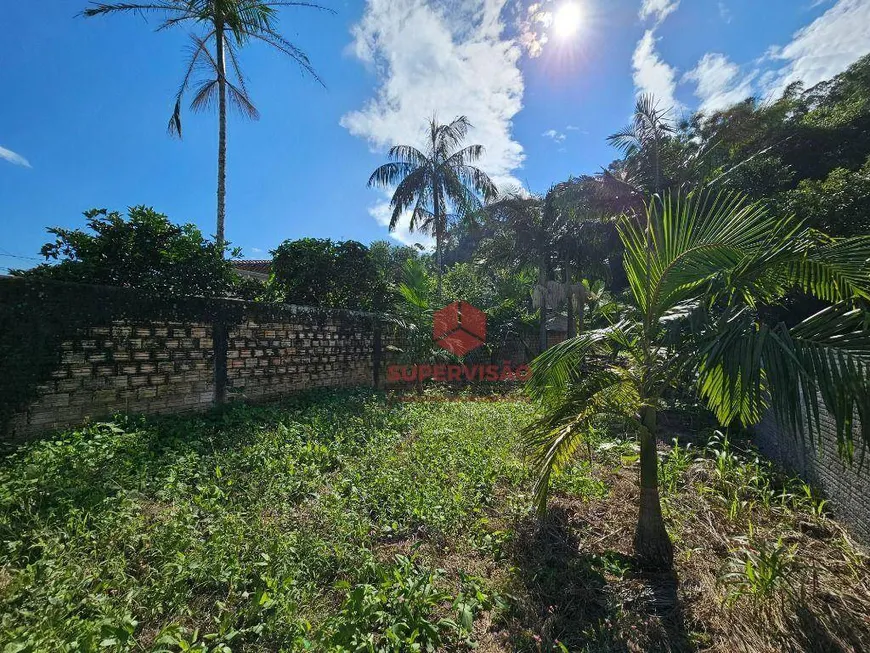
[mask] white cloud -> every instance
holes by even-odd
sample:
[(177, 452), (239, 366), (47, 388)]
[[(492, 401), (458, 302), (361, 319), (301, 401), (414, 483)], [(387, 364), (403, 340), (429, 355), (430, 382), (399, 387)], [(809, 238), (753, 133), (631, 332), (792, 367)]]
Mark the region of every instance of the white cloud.
[(663, 61), (656, 49), (655, 29), (648, 29), (637, 44), (632, 60), (634, 72), (633, 76), (634, 84), (639, 94), (644, 93), (650, 93), (658, 100), (662, 109), (675, 110), (681, 108), (681, 104), (676, 100), (675, 95), (677, 69)]
[(543, 137), (549, 138), (558, 143), (562, 142), (566, 139), (566, 135), (554, 129), (549, 129), (542, 134)]
[(578, 131), (581, 129), (580, 128), (574, 125), (567, 125), (566, 128), (566, 130), (573, 131)]
[(0, 146), (0, 159), (3, 159), (13, 164), (29, 168), (33, 166), (23, 157), (15, 152)]
[(643, 0), (639, 13), (639, 19), (644, 20), (652, 16), (657, 24), (662, 21), (679, 7), (680, 0)]
[(732, 15), (730, 10), (724, 1), (719, 0), (718, 7), (720, 18), (727, 23), (730, 23), (732, 20)]
[(767, 58), (787, 62), (776, 74), (765, 76), (765, 90), (769, 95), (778, 96), (791, 82), (802, 81), (808, 88), (841, 72), (862, 56), (870, 52), (870, 0), (840, 0), (813, 22), (795, 33), (791, 42), (783, 47), (775, 47), (768, 50)]
[(551, 0), (530, 3), (523, 14), (521, 3), (517, 3), (514, 7), (517, 17), (514, 25), (518, 35), (518, 41), (526, 53), (533, 58), (541, 55), (544, 47), (549, 41), (548, 31), (553, 21), (553, 12), (548, 9)]
[(500, 17), (506, 0), (472, 0), (458, 4), (449, 0), (433, 3), (422, 0), (368, 0), (363, 17), (352, 29), (353, 41), (349, 50), (378, 75), (377, 94), (359, 110), (346, 113), (339, 122), (353, 134), (366, 139), (372, 148), (379, 151), (397, 143), (421, 145), (425, 121), (435, 113), (443, 122), (465, 114), (473, 124), (466, 142), (483, 144), (486, 150), (478, 165), (500, 185), (518, 185), (513, 173), (524, 161), (523, 147), (511, 136), (511, 120), (522, 107), (523, 79), (517, 64), (522, 51), (515, 42), (503, 36), (504, 25)]
[(752, 95), (752, 82), (756, 74), (742, 75), (739, 66), (729, 60), (727, 56), (719, 53), (706, 53), (694, 69), (684, 75), (683, 80), (697, 83), (695, 94), (700, 101), (700, 109), (709, 112), (724, 109), (747, 98)]

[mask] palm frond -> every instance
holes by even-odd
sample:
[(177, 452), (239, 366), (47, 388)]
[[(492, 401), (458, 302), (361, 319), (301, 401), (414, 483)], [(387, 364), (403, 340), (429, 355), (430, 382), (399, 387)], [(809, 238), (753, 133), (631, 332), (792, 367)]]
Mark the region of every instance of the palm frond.
[(204, 54), (213, 62), (209, 52), (207, 42), (213, 37), (214, 31), (208, 33), (204, 38), (191, 33), (189, 36), (194, 45), (190, 48), (190, 58), (181, 84), (180, 85), (175, 98), (174, 110), (168, 125), (168, 131), (173, 135), (177, 135), (180, 139), (182, 135), (181, 106), (183, 97), (188, 88), (194, 72), (199, 64), (201, 56)]
[(238, 59), (237, 46), (230, 40), (226, 40), (226, 53), (227, 53), (231, 68), (237, 81), (239, 88), (246, 97), (249, 97), (245, 77), (241, 69)]
[[(409, 231), (418, 231), (427, 234), (431, 233), (435, 218), (434, 214), (426, 208), (423, 195), (419, 196), (414, 209), (411, 214), (409, 222)], [(395, 229), (396, 217), (394, 213), (391, 223), (391, 229)]]
[(493, 201), (498, 195), (498, 189), (487, 174), (478, 168), (470, 165), (461, 165), (452, 168), (454, 174), (463, 186), (482, 196), (485, 201)]
[(445, 165), (452, 167), (458, 167), (467, 165), (478, 161), (485, 151), (482, 145), (471, 145), (456, 151), (445, 160)]
[(696, 296), (707, 283), (734, 270), (753, 257), (780, 247), (798, 230), (793, 221), (773, 219), (760, 204), (747, 202), (742, 196), (731, 193), (712, 195), (703, 192), (687, 195), (665, 195), (660, 208), (652, 204), (647, 207), (647, 228), (630, 219), (625, 219), (617, 226), (625, 248), (624, 263), (631, 290), (640, 308), (656, 319), (670, 307)]
[(551, 475), (568, 465), (587, 432), (593, 419), (603, 416), (630, 418), (639, 404), (639, 396), (632, 380), (619, 367), (606, 370), (600, 370), (595, 374), (585, 378), (573, 386), (561, 405), (542, 418), (529, 425), (523, 432), (524, 443), (538, 477), (534, 489), (534, 502), (540, 515), (545, 513)]
[(870, 299), (870, 236), (855, 237), (830, 240), (822, 244), (812, 242), (789, 261), (786, 265), (788, 269), (788, 282), (813, 295), (828, 302), (836, 302), (855, 297)]
[(849, 458), (853, 449), (853, 427), (857, 416), (862, 425), (862, 439), (870, 445), (870, 428), (866, 425), (870, 419), (870, 328), (866, 311), (853, 307), (847, 302), (841, 302), (808, 318), (790, 330), (782, 323), (770, 325), (759, 322), (747, 308), (732, 311), (709, 336), (699, 367), (700, 394), (724, 425), (736, 420), (748, 426), (759, 421), (767, 408), (772, 407), (780, 421), (797, 435), (821, 433), (821, 407), (833, 417), (836, 427), (839, 453)]
[(706, 334), (708, 343), (700, 352), (698, 383), (700, 393), (721, 424), (729, 424), (737, 420), (746, 425), (758, 423), (767, 407), (763, 356), (771, 330), (767, 324), (758, 324), (747, 307), (730, 312), (724, 317), (716, 330)]
[(533, 360), (530, 366), (531, 375), (525, 386), (526, 391), (533, 399), (541, 401), (553, 400), (563, 394), (570, 383), (577, 379), (581, 364), (589, 354), (603, 351), (603, 346), (610, 336), (610, 327), (603, 329), (591, 330), (550, 347)]
[(767, 372), (772, 404), (778, 416), (797, 432), (820, 433), (820, 402), (835, 421), (839, 454), (850, 460), (854, 451), (853, 430), (856, 416), (861, 425), (861, 437), (866, 446), (870, 446), (870, 326), (866, 310), (855, 308), (846, 302), (840, 302), (806, 319), (787, 332), (782, 327), (766, 351), (765, 366)]
[(415, 147), (407, 145), (397, 145), (390, 148), (388, 155), (392, 159), (396, 161), (412, 165), (416, 167), (431, 166), (432, 163), (426, 155)]
[(627, 126), (621, 130), (607, 137), (606, 141), (611, 145), (627, 156), (633, 156), (641, 148), (641, 137), (635, 130), (633, 126)]
[(436, 141), (445, 153), (452, 151), (454, 148), (460, 145), (466, 136), (469, 129), (472, 125), (466, 116), (458, 116), (452, 120), (449, 124), (441, 125), (438, 128)]
[(118, 12), (130, 12), (144, 14), (152, 12), (182, 12), (187, 13), (187, 2), (164, 2), (142, 3), (113, 3), (91, 2), (89, 7), (80, 12), (85, 17), (91, 17)]
[(292, 59), (293, 59), (303, 72), (308, 74), (319, 84), (325, 88), (325, 83), (317, 73), (306, 54), (302, 50), (285, 39), (279, 34), (272, 30), (264, 30), (262, 31), (249, 31), (245, 32), (246, 36), (263, 42), (278, 50)]
[(669, 108), (661, 109), (659, 100), (653, 95), (649, 93), (644, 93), (637, 100), (634, 113), (634, 123), (636, 131), (650, 133), (655, 130), (659, 132), (659, 135), (672, 133), (675, 129), (666, 118)]
[(259, 120), (260, 115), (258, 110), (244, 91), (227, 81), (227, 86), (228, 94), (231, 104), (245, 117), (252, 120)]
[(202, 82), (194, 94), (194, 98), (191, 102), (191, 109), (195, 111), (203, 111), (213, 106), (216, 99), (218, 88), (218, 79), (213, 79)]
[(369, 187), (375, 187), (387, 188), (395, 186), (406, 176), (412, 172), (416, 167), (406, 162), (391, 162), (379, 166), (371, 175), (367, 183)]
[(391, 199), (390, 205), (393, 210), (390, 225), (391, 230), (395, 228), (401, 215), (412, 206), (416, 206), (415, 213), (412, 217), (412, 230), (417, 225), (417, 209), (422, 210), (428, 202), (430, 190), (428, 168), (418, 168), (411, 171), (402, 178), (395, 190)]

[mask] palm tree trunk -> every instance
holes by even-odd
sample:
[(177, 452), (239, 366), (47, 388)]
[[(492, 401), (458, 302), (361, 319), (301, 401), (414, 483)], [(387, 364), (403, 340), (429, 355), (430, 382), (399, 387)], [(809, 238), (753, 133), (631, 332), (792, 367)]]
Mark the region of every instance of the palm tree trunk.
[(577, 314), (577, 333), (581, 335), (584, 331), (585, 309), (585, 305), (587, 297), (585, 287), (581, 285), (578, 299)]
[(547, 350), (547, 278), (548, 274), (546, 256), (544, 255), (540, 258), (538, 284), (541, 292), (540, 311), (539, 348), (539, 354)]
[(222, 249), (225, 241), (225, 207), (226, 185), (226, 146), (227, 114), (224, 39), (223, 27), (218, 16), (218, 24), (215, 31), (218, 72), (219, 104), (218, 178), (217, 183), (217, 216), (216, 239), (218, 247)]
[(442, 275), (443, 271), (442, 264), (442, 251), (443, 229), (441, 218), (441, 211), (440, 200), (436, 186), (433, 193), (433, 206), (435, 225), (436, 249), (437, 283), (437, 297), (440, 302), (442, 298)]
[(577, 327), (575, 319), (575, 312), (573, 288), (573, 267), (571, 264), (569, 255), (565, 256), (565, 282), (567, 301), (567, 337), (570, 338), (577, 336)]
[(640, 448), (640, 493), (638, 521), (634, 541), (635, 552), (640, 566), (645, 569), (670, 569), (673, 564), (673, 548), (664, 524), (660, 502), (657, 471), (658, 461), (656, 447), (656, 410), (653, 406), (645, 405), (640, 410), (638, 417), (640, 424), (639, 432)]

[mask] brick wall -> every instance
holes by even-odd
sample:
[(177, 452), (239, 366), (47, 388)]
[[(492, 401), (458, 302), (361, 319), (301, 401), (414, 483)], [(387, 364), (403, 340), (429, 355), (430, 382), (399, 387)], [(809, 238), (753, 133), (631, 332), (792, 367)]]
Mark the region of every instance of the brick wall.
[(125, 412), (149, 415), (203, 410), (228, 398), (256, 400), (275, 398), (312, 387), (371, 385), (383, 378), (379, 316), (364, 313), (196, 298), (166, 299), (124, 289), (0, 278), (0, 433), (4, 439), (21, 439), (49, 430)]
[(214, 357), (210, 326), (204, 323), (190, 322), (116, 320), (110, 325), (85, 327), (78, 336), (61, 341), (61, 359), (49, 379), (36, 387), (37, 398), (8, 422), (6, 429), (13, 437), (72, 424), (122, 411), (132, 413), (155, 414), (201, 409), (211, 406), (214, 393)]
[(760, 451), (821, 490), (830, 502), (830, 506), (841, 520), (849, 525), (855, 534), (865, 541), (870, 542), (870, 454), (861, 444), (860, 425), (854, 425), (855, 456), (851, 464), (841, 459), (838, 453), (834, 420), (823, 410), (820, 416), (822, 428), (818, 438), (802, 440), (781, 424), (769, 413), (755, 429), (755, 441)]
[[(332, 387), (371, 384), (373, 379), (372, 359), (374, 348), (374, 333), (371, 329), (361, 330), (348, 324), (339, 316), (332, 315), (318, 321), (292, 319), (259, 323), (251, 320), (234, 326), (228, 331), (227, 372), (227, 391), (229, 395), (251, 399), (264, 399), (311, 387)], [(304, 309), (295, 308), (293, 316), (304, 313)]]

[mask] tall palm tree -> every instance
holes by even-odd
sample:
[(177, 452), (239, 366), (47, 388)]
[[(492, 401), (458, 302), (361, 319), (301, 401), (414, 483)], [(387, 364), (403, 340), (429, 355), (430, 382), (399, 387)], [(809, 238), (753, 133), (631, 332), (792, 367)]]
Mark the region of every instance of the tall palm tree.
[(552, 218), (546, 211), (546, 198), (517, 191), (507, 191), (496, 201), (485, 206), (485, 213), (493, 236), (485, 243), (484, 254), (487, 259), (513, 268), (538, 267), (538, 281), (534, 290), (534, 305), (540, 309), (539, 351), (543, 352), (547, 346), (548, 279), (554, 243), (553, 239)]
[(479, 160), (485, 149), (480, 145), (461, 146), (471, 125), (466, 116), (458, 117), (448, 124), (439, 124), (434, 116), (430, 120), (424, 152), (411, 145), (395, 145), (389, 151), (390, 162), (378, 167), (369, 178), (368, 185), (395, 189), (390, 204), (392, 211), (389, 229), (394, 230), (402, 214), (411, 209), (410, 229), (434, 234), (436, 242), (437, 290), (441, 296), (443, 242), (449, 225), (450, 209), (461, 219), (480, 209), (483, 201), (490, 201), (497, 196), (496, 187), (487, 175), (473, 164)]
[[(238, 60), (238, 50), (253, 41), (262, 42), (288, 56), (305, 72), (322, 84), (305, 53), (287, 40), (277, 31), (278, 9), (288, 6), (304, 6), (321, 9), (319, 5), (303, 1), (249, 0), (156, 0), (143, 3), (112, 3), (94, 2), (82, 12), (85, 18), (121, 12), (144, 15), (155, 14), (162, 18), (157, 31), (173, 27), (196, 26), (200, 33), (190, 33), (190, 57), (176, 98), (174, 110), (169, 122), (169, 131), (180, 138), (182, 134), (181, 107), (185, 94), (193, 90), (191, 108), (196, 111), (210, 108), (217, 101), (219, 121), (218, 143), (217, 209), (216, 240), (219, 246), (224, 245), (226, 180), (227, 118), (228, 99), (246, 118), (257, 119), (260, 115), (249, 96)], [(194, 81), (197, 73), (204, 75), (204, 79)]]
[(601, 177), (581, 176), (556, 185), (550, 190), (552, 223), (555, 245), (560, 254), (568, 319), (567, 330), (568, 337), (576, 337), (578, 322), (582, 331), (585, 306), (586, 290), (582, 283), (575, 282), (575, 274), (592, 276), (604, 274), (605, 261), (617, 254), (615, 222), (612, 218), (614, 214), (610, 205), (611, 198), (606, 202), (601, 201)]
[[(536, 267), (538, 271), (538, 282), (533, 290), (534, 306), (540, 309), (539, 351), (543, 352), (547, 347), (547, 312), (565, 301), (568, 314), (568, 336), (576, 335), (575, 313), (582, 320), (584, 290), (582, 284), (574, 283), (574, 273), (592, 258), (610, 249), (605, 242), (606, 232), (612, 229), (605, 206), (599, 205), (595, 187), (597, 180), (590, 177), (579, 177), (553, 185), (543, 197), (516, 191), (505, 192), (499, 199), (487, 205), (484, 210), (492, 235), (485, 244), (484, 254), (487, 259), (512, 268)], [(553, 262), (561, 262), (563, 283), (557, 286), (550, 281), (550, 274), (555, 266)]]
[(637, 100), (632, 123), (620, 131), (608, 137), (607, 141), (628, 157), (647, 160), (651, 163), (654, 186), (651, 191), (658, 193), (662, 191), (662, 147), (669, 136), (674, 132), (674, 127), (668, 117), (668, 110), (660, 108), (658, 101), (650, 94), (643, 94)]
[[(799, 434), (816, 430), (821, 403), (835, 419), (841, 452), (851, 452), (855, 414), (860, 418), (862, 439), (870, 445), (870, 241), (868, 236), (837, 240), (824, 237), (792, 220), (772, 218), (761, 205), (749, 203), (739, 195), (697, 193), (686, 196), (666, 196), (646, 208), (645, 225), (629, 218), (620, 223), (620, 237), (625, 247), (624, 264), (631, 291), (631, 313), (617, 324), (586, 333), (552, 348), (533, 362), (529, 391), (546, 404), (546, 416), (525, 432), (540, 474), (536, 489), (537, 508), (545, 511), (550, 475), (568, 462), (592, 422), (600, 416), (618, 416), (634, 425), (640, 442), (640, 503), (634, 542), (639, 562), (646, 567), (670, 566), (673, 552), (662, 518), (657, 482), (657, 411), (665, 390), (687, 378), (697, 378), (697, 391), (723, 425), (738, 421), (745, 425), (756, 423), (769, 406)], [(775, 307), (795, 288), (828, 302), (829, 307), (791, 327), (776, 318)], [(593, 355), (620, 350), (620, 357)]]

